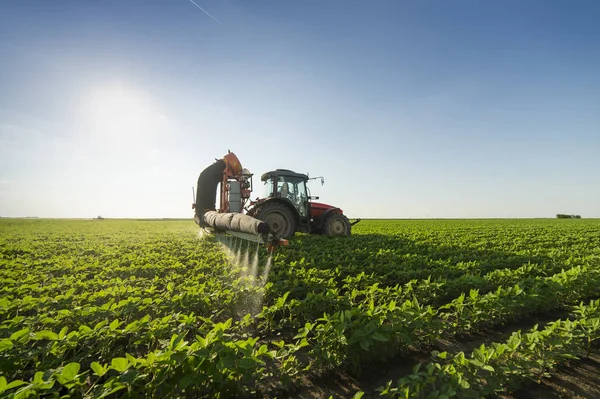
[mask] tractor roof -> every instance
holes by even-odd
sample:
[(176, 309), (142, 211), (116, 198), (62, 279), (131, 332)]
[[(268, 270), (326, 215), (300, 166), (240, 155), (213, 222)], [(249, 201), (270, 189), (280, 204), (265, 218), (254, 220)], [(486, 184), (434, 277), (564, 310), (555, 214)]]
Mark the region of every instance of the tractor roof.
[(308, 175), (294, 172), (290, 170), (284, 169), (276, 169), (276, 170), (264, 173), (261, 177), (261, 181), (266, 181), (272, 178), (276, 178), (279, 176), (292, 177), (299, 178), (304, 180), (308, 180)]

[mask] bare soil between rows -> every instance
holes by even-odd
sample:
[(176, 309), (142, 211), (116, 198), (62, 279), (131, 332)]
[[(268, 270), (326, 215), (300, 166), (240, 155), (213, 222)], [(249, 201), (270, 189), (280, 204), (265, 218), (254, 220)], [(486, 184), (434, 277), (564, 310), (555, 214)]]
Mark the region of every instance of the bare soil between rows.
[(533, 382), (514, 393), (509, 395), (499, 395), (499, 399), (596, 399), (600, 398), (600, 349), (596, 348), (588, 358), (582, 358), (560, 366), (551, 373), (551, 377), (542, 379), (540, 382)]
[[(409, 357), (398, 357), (382, 363), (368, 365), (359, 377), (345, 372), (335, 372), (321, 377), (305, 380), (301, 388), (288, 397), (302, 399), (315, 398), (321, 399), (336, 398), (351, 398), (359, 391), (364, 392), (363, 399), (380, 397), (377, 389), (391, 380), (395, 382), (398, 378), (411, 373), (416, 364), (430, 361), (430, 353), (415, 352)], [(560, 366), (551, 373), (551, 378), (545, 378), (540, 381), (532, 381), (513, 393), (497, 395), (499, 399), (564, 399), (571, 398), (600, 399), (600, 348), (596, 348), (589, 357), (571, 361)], [(541, 330), (545, 324), (560, 318), (564, 319), (568, 317), (568, 312), (549, 315), (533, 316), (490, 330), (459, 338), (455, 337), (438, 341), (435, 350), (455, 353), (462, 351), (467, 354), (484, 343), (505, 342), (513, 332), (520, 330), (524, 333), (537, 324)]]

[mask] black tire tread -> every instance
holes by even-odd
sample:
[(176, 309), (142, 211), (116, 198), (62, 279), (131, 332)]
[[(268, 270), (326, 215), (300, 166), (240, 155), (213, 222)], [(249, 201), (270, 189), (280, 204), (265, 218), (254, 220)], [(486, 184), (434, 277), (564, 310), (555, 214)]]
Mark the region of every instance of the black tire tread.
[(322, 229), (322, 234), (327, 236), (331, 236), (329, 228), (330, 222), (334, 219), (338, 218), (342, 219), (345, 225), (346, 229), (345, 233), (341, 236), (351, 236), (351, 226), (348, 218), (344, 214), (338, 213), (332, 213), (326, 216), (323, 222)]
[(296, 218), (292, 211), (291, 211), (289, 207), (279, 202), (270, 201), (262, 205), (257, 211), (254, 216), (257, 219), (264, 221), (267, 215), (272, 212), (279, 212), (285, 215), (288, 220), (290, 221), (291, 227), (288, 227), (287, 231), (285, 235), (277, 238), (290, 238), (294, 236), (296, 232)]

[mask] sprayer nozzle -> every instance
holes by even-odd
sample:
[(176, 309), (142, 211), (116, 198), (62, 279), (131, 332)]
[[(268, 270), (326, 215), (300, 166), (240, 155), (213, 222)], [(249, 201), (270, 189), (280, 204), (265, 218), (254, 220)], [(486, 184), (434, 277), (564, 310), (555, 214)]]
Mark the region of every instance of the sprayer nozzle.
[(271, 254), (280, 246), (286, 246), (289, 244), (288, 240), (282, 239), (274, 239), (268, 243), (267, 246), (267, 252)]
[(258, 233), (261, 234), (268, 234), (270, 230), (270, 229), (267, 223), (263, 222), (257, 226)]

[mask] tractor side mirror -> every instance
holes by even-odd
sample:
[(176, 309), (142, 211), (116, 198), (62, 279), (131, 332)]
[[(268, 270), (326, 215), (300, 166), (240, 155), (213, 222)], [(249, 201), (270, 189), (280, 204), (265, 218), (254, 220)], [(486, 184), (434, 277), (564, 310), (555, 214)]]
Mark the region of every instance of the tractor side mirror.
[(318, 177), (309, 178), (308, 180), (312, 180), (319, 179), (321, 180), (321, 184), (324, 185), (324, 177), (320, 176)]

